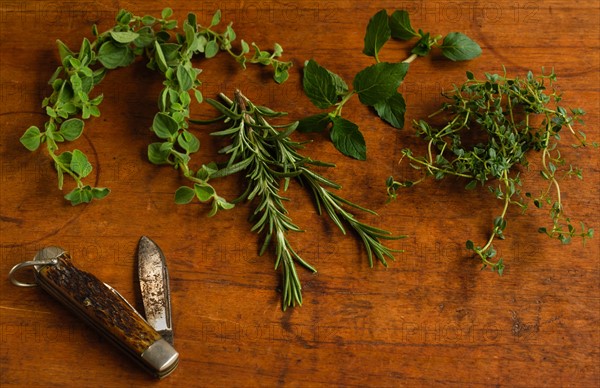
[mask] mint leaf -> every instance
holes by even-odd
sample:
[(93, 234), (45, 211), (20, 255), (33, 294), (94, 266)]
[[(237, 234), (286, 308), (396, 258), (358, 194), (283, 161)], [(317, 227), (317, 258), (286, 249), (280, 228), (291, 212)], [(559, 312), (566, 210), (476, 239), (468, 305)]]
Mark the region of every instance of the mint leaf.
[(459, 32), (452, 32), (445, 37), (441, 46), (442, 54), (453, 61), (457, 61), (470, 60), (479, 56), (482, 51), (479, 45), (467, 36)]
[(338, 75), (328, 70), (327, 70), (332, 78), (336, 91), (336, 92), (338, 96), (342, 96), (348, 92), (348, 87), (345, 81)]
[(303, 77), (303, 84), (304, 92), (314, 105), (321, 109), (325, 109), (335, 104), (338, 100), (338, 92), (339, 82), (334, 79), (335, 74), (332, 73), (325, 68), (321, 66), (311, 58), (305, 65)]
[(195, 195), (195, 191), (191, 188), (186, 186), (181, 186), (176, 190), (174, 199), (176, 204), (185, 204), (189, 203), (193, 199)]
[(382, 62), (368, 67), (359, 72), (354, 78), (353, 85), (355, 92), (358, 93), (359, 99), (364, 105), (373, 106), (388, 99), (394, 94), (404, 78), (410, 66), (406, 63), (392, 63)]
[(374, 15), (369, 21), (364, 39), (364, 46), (363, 53), (369, 56), (372, 56), (378, 59), (378, 54), (381, 48), (391, 37), (391, 32), (388, 20), (387, 10), (381, 10)]
[(363, 136), (356, 124), (339, 116), (331, 118), (333, 126), (330, 132), (331, 139), (335, 147), (343, 154), (359, 160), (366, 160), (366, 144)]
[(152, 126), (152, 129), (159, 138), (163, 139), (167, 139), (176, 134), (179, 128), (177, 122), (171, 117), (167, 113), (160, 112), (155, 115)]
[(331, 117), (330, 119), (329, 113), (322, 113), (304, 118), (300, 120), (296, 130), (302, 133), (313, 132), (320, 132), (324, 131), (331, 122)]
[(72, 151), (70, 165), (70, 169), (81, 178), (87, 177), (92, 170), (92, 166), (89, 162), (86, 155), (81, 151), (77, 149)]
[(84, 125), (83, 120), (77, 118), (73, 118), (65, 121), (61, 124), (59, 132), (67, 141), (71, 141), (75, 140), (80, 137), (83, 131)]
[(391, 36), (394, 38), (404, 40), (409, 40), (415, 37), (419, 37), (419, 34), (415, 32), (410, 23), (409, 15), (407, 11), (403, 10), (396, 10), (391, 16), (389, 21), (389, 25), (391, 30)]
[(30, 126), (25, 132), (20, 139), (21, 144), (30, 151), (34, 151), (40, 146), (41, 140), (41, 132), (37, 126)]
[(430, 33), (423, 33), (420, 29), (420, 35), (421, 37), (415, 46), (410, 52), (419, 56), (424, 56), (428, 55), (431, 50), (432, 45), (433, 43), (430, 39)]
[(384, 101), (378, 103), (374, 105), (376, 111), (380, 118), (387, 122), (394, 127), (400, 129), (404, 128), (404, 117), (406, 109), (405, 101), (401, 93), (395, 92), (391, 97)]

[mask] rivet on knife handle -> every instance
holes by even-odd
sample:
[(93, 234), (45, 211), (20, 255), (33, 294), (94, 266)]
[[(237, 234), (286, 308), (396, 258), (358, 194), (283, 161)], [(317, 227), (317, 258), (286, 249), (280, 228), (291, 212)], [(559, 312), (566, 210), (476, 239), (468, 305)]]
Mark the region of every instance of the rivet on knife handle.
[(175, 369), (178, 363), (179, 354), (165, 339), (140, 316), (120, 294), (91, 274), (78, 269), (73, 265), (69, 254), (59, 247), (48, 247), (39, 251), (34, 260), (17, 264), (9, 274), (12, 282), (19, 286), (30, 286), (35, 284), (17, 281), (14, 274), (24, 267), (33, 266), (36, 283), (46, 291), (68, 307), (146, 369), (150, 373), (159, 378), (165, 377)]

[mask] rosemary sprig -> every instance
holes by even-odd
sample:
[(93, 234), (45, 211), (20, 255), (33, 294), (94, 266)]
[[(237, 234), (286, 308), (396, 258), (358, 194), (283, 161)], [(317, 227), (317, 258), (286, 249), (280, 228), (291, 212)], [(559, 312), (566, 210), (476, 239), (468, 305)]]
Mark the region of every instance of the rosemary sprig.
[[(415, 156), (409, 148), (402, 151), (403, 158), (407, 158), (415, 169), (422, 171), (424, 175), (418, 180), (395, 181), (391, 176), (387, 182), (388, 196), (396, 199), (398, 188), (410, 187), (429, 177), (440, 179), (451, 176), (467, 179), (466, 189), (474, 189), (478, 185), (487, 186), (490, 192), (503, 202), (502, 211), (494, 220), (490, 237), (483, 246), (478, 246), (471, 240), (466, 241), (466, 248), (474, 252), (481, 260), (483, 265), (502, 274), (504, 269), (503, 259), (495, 259), (496, 251), (493, 245), (495, 238), (503, 239), (507, 224), (506, 215), (510, 206), (518, 206), (524, 213), (528, 206), (526, 199), (533, 198), (533, 203), (538, 209), (550, 204), (551, 228), (541, 227), (539, 231), (564, 243), (570, 242), (572, 237), (591, 238), (594, 230), (581, 223), (579, 231), (564, 213), (559, 179), (574, 176), (582, 179), (581, 170), (572, 166), (561, 171), (561, 167), (567, 165), (557, 146), (565, 128), (574, 138), (578, 147), (587, 145), (585, 134), (574, 129), (575, 123), (583, 123), (581, 117), (586, 113), (581, 109), (566, 109), (558, 104), (562, 97), (554, 86), (556, 76), (553, 72), (536, 76), (530, 71), (525, 78), (508, 78), (505, 71), (504, 75), (486, 74), (484, 79), (476, 79), (472, 72), (467, 72), (467, 80), (462, 86), (456, 86), (446, 96), (449, 100), (440, 109), (429, 117), (444, 114), (448, 122), (439, 129), (422, 120), (413, 123), (418, 135), (427, 141), (427, 152), (425, 156)], [(524, 198), (521, 189), (523, 184), (518, 166), (528, 167), (528, 153), (535, 150), (541, 154), (541, 166), (540, 175), (547, 183), (547, 187), (537, 197), (526, 191)], [(487, 137), (487, 142), (480, 142), (471, 147), (466, 144), (475, 131)]]
[(275, 270), (281, 267), (282, 279), (282, 304), (283, 308), (302, 304), (301, 283), (295, 267), (296, 262), (311, 271), (316, 272), (315, 268), (301, 258), (293, 248), (288, 238), (288, 232), (298, 232), (302, 231), (290, 218), (284, 204), (288, 199), (282, 196), (281, 192), (287, 189), (292, 178), (297, 179), (313, 196), (320, 215), (323, 210), (345, 234), (344, 222), (348, 224), (362, 240), (368, 255), (369, 265), (373, 266), (373, 254), (383, 265), (387, 266), (386, 258), (394, 259), (393, 252), (400, 252), (382, 245), (380, 239), (396, 239), (404, 236), (392, 236), (389, 232), (360, 222), (347, 209), (348, 207), (374, 213), (333, 193), (328, 189), (340, 189), (339, 185), (312, 170), (313, 166), (334, 166), (301, 155), (298, 151), (304, 144), (293, 141), (289, 137), (297, 127), (297, 122), (278, 127), (270, 124), (269, 119), (283, 115), (265, 107), (255, 105), (237, 89), (233, 101), (221, 94), (225, 104), (207, 98), (207, 102), (221, 112), (221, 119), (230, 126), (226, 129), (211, 134), (215, 136), (227, 136), (231, 138), (231, 143), (220, 150), (229, 156), (229, 160), (219, 169), (210, 174), (211, 179), (218, 178), (241, 172), (245, 172), (246, 182), (246, 189), (233, 203), (256, 200), (256, 207), (251, 220), (253, 224), (252, 230), (264, 234), (264, 238), (259, 254), (263, 254), (272, 242), (275, 247)]

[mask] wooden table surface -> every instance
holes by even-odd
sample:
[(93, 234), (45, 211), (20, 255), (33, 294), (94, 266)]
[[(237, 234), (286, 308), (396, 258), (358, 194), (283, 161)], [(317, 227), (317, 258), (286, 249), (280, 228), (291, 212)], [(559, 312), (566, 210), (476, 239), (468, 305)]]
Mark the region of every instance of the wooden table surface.
[[(303, 135), (296, 138), (313, 139), (305, 153), (338, 164), (326, 174), (343, 185), (341, 194), (377, 211), (379, 216), (361, 216), (364, 220), (409, 237), (389, 244), (405, 251), (388, 267), (368, 267), (366, 255), (353, 235), (343, 236), (327, 219), (317, 216), (309, 198), (296, 186), (288, 193), (294, 202), (290, 215), (306, 232), (290, 236), (300, 254), (319, 269), (315, 275), (299, 268), (303, 284), (304, 306), (281, 311), (278, 274), (274, 269), (273, 253), (258, 258), (259, 239), (246, 220), (252, 207), (244, 205), (209, 219), (204, 205), (174, 205), (173, 193), (185, 180), (171, 168), (153, 166), (145, 158), (146, 145), (155, 140), (149, 130), (162, 80), (139, 63), (110, 73), (97, 90), (105, 95), (101, 116), (87, 122), (85, 136), (72, 145), (92, 154), (93, 180), (112, 189), (110, 197), (92, 204), (73, 207), (64, 201), (46, 151), (28, 152), (18, 142), (26, 127), (44, 124), (40, 101), (49, 93), (47, 81), (58, 64), (57, 37), (75, 48), (96, 22), (101, 30), (111, 27), (118, 8), (125, 8), (137, 14), (158, 14), (167, 2), (180, 22), (190, 10), (205, 24), (219, 7), (225, 22), (232, 21), (239, 38), (268, 47), (275, 41), (284, 46), (284, 58), (294, 62), (289, 80), (281, 86), (272, 82), (266, 69), (239, 70), (227, 56), (197, 64), (204, 69), (202, 92), (209, 97), (238, 88), (255, 101), (289, 113), (290, 121), (318, 112), (301, 91), (301, 68), (310, 57), (349, 80), (373, 60), (362, 54), (363, 36), (369, 18), (380, 9), (409, 9), (413, 26), (441, 34), (460, 30), (480, 43), (484, 54), (472, 62), (452, 63), (436, 55), (415, 61), (401, 89), (408, 101), (407, 122), (433, 112), (441, 101), (440, 92), (463, 80), (466, 69), (478, 74), (501, 71), (503, 64), (512, 75), (554, 67), (566, 106), (581, 107), (588, 112), (584, 129), (591, 140), (599, 141), (599, 10), (598, 1), (419, 1), (207, 1), (185, 2), (133, 1), (0, 1), (0, 125), (1, 179), (0, 386), (293, 386), (600, 386), (600, 266), (598, 236), (583, 246), (579, 240), (565, 246), (538, 233), (537, 228), (548, 223), (546, 211), (511, 212), (506, 240), (496, 244), (508, 266), (503, 277), (484, 270), (464, 248), (466, 239), (484, 240), (491, 221), (502, 206), (483, 191), (465, 193), (458, 182), (427, 183), (403, 192), (399, 200), (386, 205), (385, 178), (410, 171), (405, 164), (398, 164), (402, 147), (419, 145), (409, 125), (401, 132), (383, 124), (355, 99), (344, 113), (363, 128), (368, 148), (368, 162), (353, 161), (338, 154), (324, 135)], [(13, 287), (6, 275), (14, 264), (31, 259), (39, 248), (57, 244), (71, 251), (79, 268), (92, 272), (139, 306), (134, 280), (136, 243), (142, 234), (157, 240), (167, 257), (171, 278), (175, 343), (182, 359), (176, 372), (157, 383), (42, 290)], [(583, 220), (598, 230), (599, 186), (598, 151), (590, 148), (580, 153), (565, 139), (564, 156), (584, 168), (584, 181), (570, 180), (563, 185), (566, 208), (574, 220)], [(214, 160), (219, 143), (200, 130), (202, 163)], [(397, 42), (382, 51), (383, 61), (406, 58), (408, 45)], [(218, 183), (221, 193), (231, 198), (241, 191), (235, 178)], [(206, 104), (192, 107), (194, 116), (209, 111)], [(536, 177), (533, 169), (525, 177)]]

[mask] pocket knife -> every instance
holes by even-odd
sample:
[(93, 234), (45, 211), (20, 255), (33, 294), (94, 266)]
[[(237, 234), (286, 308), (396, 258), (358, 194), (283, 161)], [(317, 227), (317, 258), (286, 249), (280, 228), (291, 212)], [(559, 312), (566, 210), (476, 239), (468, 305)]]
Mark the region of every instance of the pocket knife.
[[(48, 247), (41, 249), (31, 261), (25, 261), (14, 266), (9, 273), (9, 277), (13, 284), (24, 287), (39, 286), (69, 308), (87, 323), (102, 334), (111, 342), (128, 355), (155, 377), (162, 378), (170, 374), (178, 365), (179, 355), (173, 346), (173, 334), (171, 322), (170, 294), (167, 269), (164, 256), (160, 248), (150, 238), (142, 236), (138, 244), (138, 274), (145, 315), (145, 320), (128, 301), (113, 288), (89, 273), (76, 268), (69, 253), (58, 247)], [(31, 283), (22, 282), (16, 279), (15, 274), (24, 267), (32, 267), (35, 281)]]

